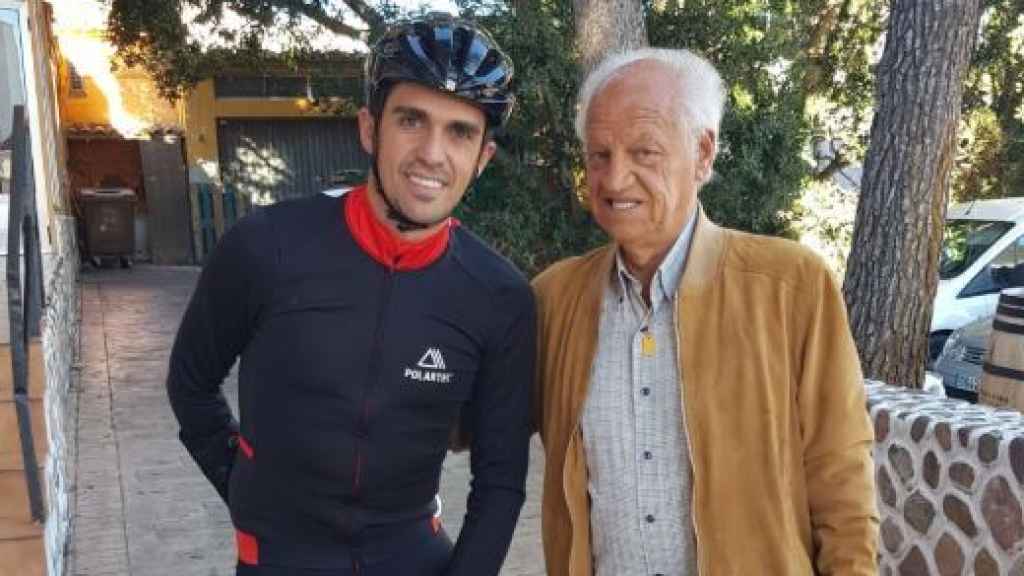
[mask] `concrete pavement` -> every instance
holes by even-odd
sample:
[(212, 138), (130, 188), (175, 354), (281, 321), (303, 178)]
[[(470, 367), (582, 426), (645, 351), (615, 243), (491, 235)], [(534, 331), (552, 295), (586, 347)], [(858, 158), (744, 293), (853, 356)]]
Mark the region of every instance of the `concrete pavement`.
[[(98, 270), (82, 275), (82, 361), (79, 389), (78, 454), (73, 531), (68, 567), (70, 576), (232, 576), (235, 557), (233, 534), (226, 509), (176, 439), (177, 427), (164, 392), (167, 359), (180, 317), (198, 276), (198, 269), (140, 266), (132, 270)], [(539, 500), (543, 459), (536, 441), (532, 449), (527, 501), (502, 576), (536, 576), (544, 574), (540, 537)], [(454, 538), (462, 523), (469, 476), (467, 455), (450, 455), (445, 464), (442, 482), (445, 527)], [(230, 401), (236, 402), (237, 383), (233, 373), (225, 388)]]

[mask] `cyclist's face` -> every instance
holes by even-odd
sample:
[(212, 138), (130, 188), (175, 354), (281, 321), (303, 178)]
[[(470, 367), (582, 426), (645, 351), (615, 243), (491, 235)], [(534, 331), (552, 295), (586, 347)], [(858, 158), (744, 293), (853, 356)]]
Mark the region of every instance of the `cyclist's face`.
[(484, 142), (486, 126), (485, 117), (480, 109), (459, 99), (413, 83), (400, 83), (391, 90), (380, 117), (378, 149), (374, 150), (374, 118), (366, 107), (359, 112), (360, 135), (363, 147), (368, 153), (376, 154), (381, 183), (370, 182), (371, 197), (380, 217), (387, 213), (379, 195), (379, 185), (388, 196), (389, 200), (414, 222), (436, 223), (427, 233), (438, 228), (459, 202), (473, 177), (485, 167), (496, 149), (493, 141)]

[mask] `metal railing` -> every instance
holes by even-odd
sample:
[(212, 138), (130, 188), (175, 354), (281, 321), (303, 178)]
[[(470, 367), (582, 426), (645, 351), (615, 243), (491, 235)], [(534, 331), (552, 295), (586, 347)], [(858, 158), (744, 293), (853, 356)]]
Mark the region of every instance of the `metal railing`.
[(42, 297), (42, 276), (35, 192), (31, 159), (29, 133), (23, 106), (14, 106), (12, 137), (13, 141), (11, 194), (9, 211), (8, 242), (6, 269), (14, 398), (31, 514), (34, 521), (41, 523), (45, 520), (45, 510), (33, 435), (29, 397), (29, 337), (38, 334)]

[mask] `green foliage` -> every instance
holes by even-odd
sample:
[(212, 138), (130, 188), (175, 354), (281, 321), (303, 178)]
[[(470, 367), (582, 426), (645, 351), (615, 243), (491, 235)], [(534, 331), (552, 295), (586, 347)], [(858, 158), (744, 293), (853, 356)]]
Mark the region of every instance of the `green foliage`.
[(573, 131), (576, 92), (578, 88), (578, 73), (574, 56), (571, 4), (563, 0), (530, 2), (528, 7), (514, 11), (504, 7), (504, 3), (484, 2), (463, 2), (463, 10), (483, 23), (514, 61), (517, 104), (510, 122), (501, 138), (504, 150), (521, 166), (530, 166), (543, 174), (541, 192), (565, 196), (572, 188), (572, 172), (580, 157), (579, 147)]
[[(806, 41), (797, 22), (807, 17), (790, 2), (764, 1), (734, 0), (709, 3), (688, 3), (659, 11), (648, 5), (647, 27), (652, 45), (695, 49), (716, 63), (729, 87), (730, 100), (720, 133), (721, 152), (716, 165), (716, 177), (701, 193), (710, 216), (726, 225), (756, 232), (792, 236), (793, 204), (808, 179), (808, 164), (803, 158), (809, 134), (804, 115), (803, 67), (798, 64)], [(578, 254), (603, 239), (581, 204), (574, 182), (583, 174), (579, 147), (573, 131), (576, 92), (580, 83), (573, 41), (572, 3), (566, 0), (544, 0), (510, 10), (503, 1), (464, 1), (462, 9), (481, 18), (516, 62), (519, 103), (503, 143), (508, 155), (487, 173), (475, 192), (465, 199), (461, 217), (531, 274), (563, 256)]]
[[(843, 139), (847, 145), (843, 163), (857, 163), (863, 159), (874, 98), (874, 65), (889, 9), (886, 0), (644, 0), (651, 45), (690, 48), (707, 56), (719, 68), (729, 87), (729, 101), (721, 131), (716, 176), (701, 193), (711, 217), (729, 226), (763, 233), (799, 236), (826, 243), (825, 253), (844, 253), (847, 222), (834, 223), (819, 214), (847, 213), (856, 196), (835, 193), (825, 174), (811, 174), (808, 141), (811, 135)], [(532, 274), (565, 255), (578, 253), (602, 240), (580, 199), (581, 155), (572, 127), (578, 81), (572, 0), (459, 0), (463, 13), (484, 21), (516, 63), (518, 103), (510, 126), (499, 138), (503, 150), (459, 210), (463, 220)], [(153, 74), (165, 96), (175, 97), (202, 79), (225, 70), (298, 70), (316, 77), (316, 63), (347, 56), (314, 52), (295, 24), (320, 10), (318, 23), (345, 35), (339, 16), (346, 10), (371, 9), (370, 41), (384, 23), (401, 16), (392, 1), (342, 0), (110, 0), (109, 34), (124, 64), (140, 65)], [(1024, 195), (1024, 0), (986, 0), (986, 12), (965, 90), (960, 146), (953, 179), (954, 199)], [(187, 9), (212, 30), (219, 47), (203, 49), (188, 33), (182, 17)], [(287, 50), (272, 55), (263, 49), (269, 30), (295, 30)], [(217, 26), (226, 7), (241, 12), (248, 22), (238, 30)]]
[(802, 60), (804, 89), (808, 100), (807, 117), (815, 131), (830, 138), (840, 138), (853, 147), (854, 160), (860, 159), (866, 151), (866, 142), (875, 95), (875, 77), (873, 67), (880, 54), (880, 44), (885, 28), (888, 12), (888, 0), (809, 0), (801, 3), (800, 11), (804, 16), (795, 28), (806, 30), (807, 52)]
[(1006, 197), (1002, 182), (1003, 164), (1006, 147), (1004, 141), (1003, 128), (996, 113), (991, 108), (977, 108), (965, 112), (961, 120), (958, 150), (951, 189), (951, 199), (957, 203), (977, 199)]
[(811, 247), (824, 258), (838, 278), (844, 278), (846, 261), (851, 243), (859, 194), (858, 190), (842, 188), (831, 180), (812, 180), (801, 192), (800, 196), (794, 204), (791, 216), (792, 228), (802, 243)]
[(849, 247), (858, 194), (854, 191), (841, 189), (831, 181), (832, 170), (812, 174), (809, 141), (811, 135), (844, 140), (847, 149), (835, 167), (859, 162), (863, 158), (874, 98), (874, 76), (872, 66), (888, 12), (886, 0), (728, 0), (711, 2), (676, 2), (663, 12), (652, 11), (648, 21), (652, 44), (696, 48), (716, 63), (730, 87), (730, 105), (722, 124), (723, 149), (715, 166), (719, 176), (702, 191), (702, 199), (712, 217), (729, 226), (752, 231), (800, 238), (820, 253), (841, 273)]
[(463, 199), (456, 214), (468, 227), (515, 263), (528, 277), (532, 277), (557, 260), (582, 253), (605, 242), (606, 238), (587, 213), (579, 209), (567, 209), (566, 194), (557, 195), (548, 193), (543, 171), (516, 162), (500, 161), (492, 164), (472, 191)]
[(959, 148), (951, 196), (958, 201), (985, 198), (1024, 195), (1024, 50), (1024, 1), (986, 2), (980, 34), (965, 86)]
[(721, 139), (725, 145), (716, 162), (717, 177), (701, 191), (702, 201), (712, 219), (726, 226), (759, 233), (794, 237), (787, 215), (807, 178), (809, 165), (801, 158), (806, 142), (806, 130), (799, 106), (787, 103), (787, 98), (780, 98), (778, 104), (746, 109), (733, 108), (722, 120)]
[(580, 170), (580, 149), (573, 130), (576, 94), (579, 78), (574, 56), (571, 2), (546, 0), (531, 2), (514, 12), (504, 2), (484, 1), (462, 1), (463, 12), (478, 19), (488, 28), (515, 63), (517, 104), (508, 128), (498, 137), (503, 151), (463, 202), (458, 214), (468, 227), (490, 242), (531, 276), (563, 257), (578, 254), (603, 242), (604, 237), (578, 199), (574, 188), (575, 176)]
[[(320, 25), (342, 35), (356, 36), (361, 32), (344, 25), (342, 12), (327, 13), (331, 2), (324, 0), (160, 0), (108, 0), (110, 7), (106, 32), (115, 49), (120, 65), (142, 67), (152, 76), (161, 94), (169, 100), (177, 99), (202, 80), (227, 70), (260, 72), (271, 70), (301, 71), (315, 78), (323, 65), (342, 59), (351, 59), (352, 55), (337, 51), (321, 52), (311, 47), (311, 27), (298, 25), (315, 17)], [(280, 51), (272, 52), (264, 48), (272, 35), (283, 37), (286, 45)], [(225, 19), (226, 8), (243, 17), (243, 24), (239, 27)], [(202, 40), (190, 32), (189, 26), (205, 26), (208, 31)], [(394, 11), (382, 10), (378, 17), (392, 15)], [(377, 30), (370, 28), (371, 37)]]
[(800, 83), (793, 78), (801, 69), (791, 66), (800, 51), (801, 37), (794, 30), (795, 16), (790, 2), (772, 1), (727, 0), (708, 4), (689, 2), (649, 12), (648, 27), (651, 45), (668, 47), (685, 47), (705, 55), (716, 65), (728, 87), (729, 101), (721, 127), (720, 142), (721, 151), (715, 166), (717, 177), (702, 190), (702, 200), (712, 218), (727, 226), (760, 233), (792, 236), (786, 216), (808, 174), (808, 166), (801, 156), (807, 141), (807, 129), (803, 116), (804, 99)]
[(181, 88), (195, 85), (205, 74), (204, 63), (207, 59), (198, 45), (186, 42), (187, 31), (181, 19), (181, 6), (179, 2), (146, 2), (142, 0), (113, 0), (108, 20), (108, 35), (117, 50), (118, 57), (126, 66), (140, 66), (151, 74), (163, 95), (172, 99), (179, 95)]

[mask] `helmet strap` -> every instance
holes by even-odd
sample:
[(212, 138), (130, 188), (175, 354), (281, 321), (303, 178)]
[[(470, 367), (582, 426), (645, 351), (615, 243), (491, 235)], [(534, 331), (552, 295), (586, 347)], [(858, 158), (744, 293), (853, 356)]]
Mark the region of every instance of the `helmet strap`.
[(393, 221), (399, 232), (405, 232), (423, 230), (440, 222), (426, 223), (414, 221), (399, 208), (390, 198), (384, 188), (383, 182), (379, 173), (378, 160), (378, 152), (380, 145), (379, 127), (382, 114), (377, 114), (374, 123), (374, 152), (372, 156), (372, 167), (375, 185), (377, 191), (387, 207), (387, 218)]

